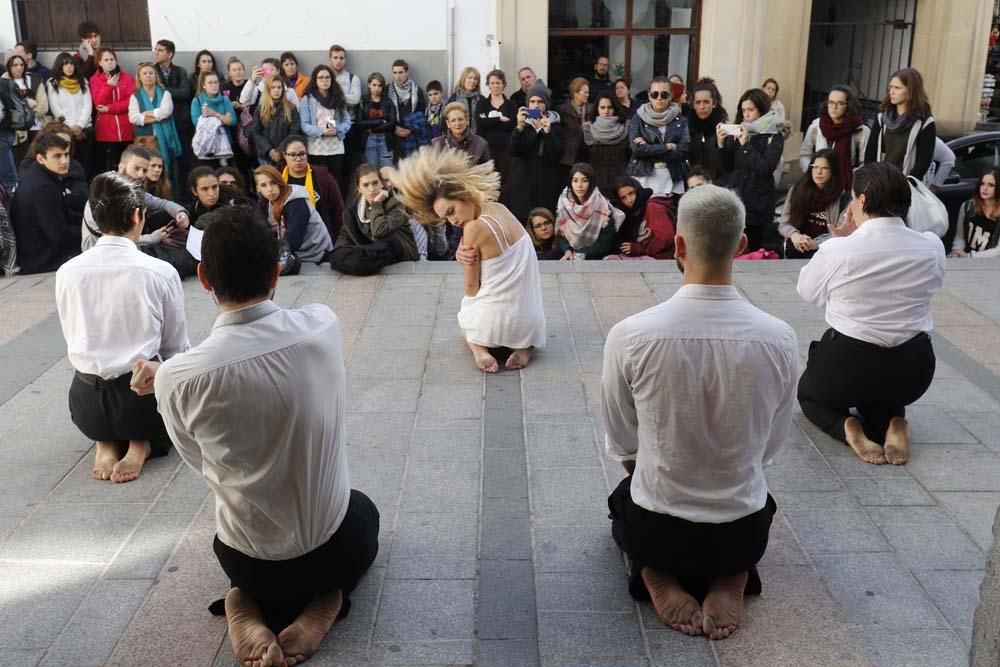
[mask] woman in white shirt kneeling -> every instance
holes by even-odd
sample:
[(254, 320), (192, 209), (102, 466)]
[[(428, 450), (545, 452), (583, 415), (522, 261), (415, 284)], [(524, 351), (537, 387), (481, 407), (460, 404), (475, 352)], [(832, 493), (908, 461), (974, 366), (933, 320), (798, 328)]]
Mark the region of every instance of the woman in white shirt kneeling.
[(934, 233), (913, 231), (903, 223), (911, 204), (910, 187), (900, 170), (888, 162), (876, 162), (855, 171), (852, 200), (842, 225), (830, 229), (835, 237), (824, 243), (800, 273), (797, 292), (804, 300), (825, 308), (825, 319), (831, 328), (810, 345), (807, 367), (798, 385), (798, 396), (804, 415), (834, 439), (844, 441), (867, 463), (904, 465), (910, 453), (904, 407), (917, 401), (929, 388), (935, 372), (935, 358), (929, 333), (933, 328), (930, 304), (932, 295), (942, 288), (945, 266), (944, 248)]
[(540, 278), (534, 246), (524, 227), (506, 207), (496, 202), (500, 187), (500, 179), (491, 162), (472, 166), (468, 155), (453, 148), (424, 147), (416, 155), (402, 161), (392, 179), (400, 200), (422, 223), (439, 225), (448, 222), (463, 229), (463, 246), (471, 246), (479, 260), (469, 264), (463, 262), (465, 275), (465, 295), (458, 317), (459, 325), (480, 371), (495, 373), (500, 366), (490, 350), (497, 348), (509, 348), (511, 353), (505, 365), (509, 369), (521, 369), (529, 363), (533, 350), (544, 345), (546, 332), (542, 303)]

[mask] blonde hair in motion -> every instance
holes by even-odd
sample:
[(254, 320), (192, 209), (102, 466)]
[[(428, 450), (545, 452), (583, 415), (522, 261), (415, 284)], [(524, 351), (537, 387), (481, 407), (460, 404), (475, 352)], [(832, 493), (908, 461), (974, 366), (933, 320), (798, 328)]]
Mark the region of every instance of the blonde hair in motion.
[(469, 157), (465, 152), (450, 148), (424, 146), (415, 154), (401, 161), (391, 175), (397, 197), (406, 208), (412, 211), (417, 220), (422, 224), (439, 225), (444, 223), (433, 210), (434, 202), (441, 198), (473, 203), (481, 209), (485, 204), (498, 200), (500, 188), (500, 177), (491, 161), (481, 165), (471, 165)]

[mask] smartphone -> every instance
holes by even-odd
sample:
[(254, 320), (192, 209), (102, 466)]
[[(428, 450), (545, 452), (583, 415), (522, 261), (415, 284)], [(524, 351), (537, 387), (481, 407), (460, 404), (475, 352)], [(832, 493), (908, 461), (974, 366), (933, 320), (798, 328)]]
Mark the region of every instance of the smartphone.
[(740, 135), (742, 126), (739, 124), (721, 124), (721, 126), (727, 135), (736, 137)]
[(528, 108), (527, 111), (527, 116), (529, 119), (533, 119), (537, 120), (542, 118), (542, 113), (540, 109), (532, 109)]

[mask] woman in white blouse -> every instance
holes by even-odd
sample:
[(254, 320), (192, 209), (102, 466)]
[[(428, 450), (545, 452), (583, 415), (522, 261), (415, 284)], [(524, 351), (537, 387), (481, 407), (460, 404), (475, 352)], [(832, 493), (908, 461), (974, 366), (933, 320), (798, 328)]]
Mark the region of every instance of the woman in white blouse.
[(909, 446), (905, 408), (916, 401), (928, 390), (935, 372), (935, 357), (929, 333), (933, 328), (930, 306), (931, 296), (942, 287), (945, 268), (944, 247), (934, 233), (910, 230), (904, 222), (912, 200), (909, 185), (900, 170), (888, 162), (876, 162), (857, 169), (852, 186), (853, 198), (841, 227), (830, 228), (834, 237), (823, 244), (799, 275), (798, 292), (804, 300), (825, 308), (828, 329), (820, 340), (810, 344), (808, 364), (798, 386), (798, 396), (804, 415), (833, 438), (847, 443), (863, 461), (875, 464), (903, 464), (908, 460)]
[(62, 52), (55, 59), (52, 70), (52, 76), (46, 84), (50, 115), (66, 124), (72, 133), (74, 148), (74, 156), (83, 166), (88, 178), (94, 176), (92, 153), (93, 136), (92, 129), (93, 104), (87, 80), (70, 53)]

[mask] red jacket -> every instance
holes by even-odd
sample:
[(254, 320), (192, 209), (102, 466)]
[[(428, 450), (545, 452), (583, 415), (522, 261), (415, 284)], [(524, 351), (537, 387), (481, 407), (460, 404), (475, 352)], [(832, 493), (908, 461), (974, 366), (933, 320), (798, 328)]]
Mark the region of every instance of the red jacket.
[(636, 257), (645, 255), (660, 259), (674, 259), (674, 238), (676, 230), (676, 221), (677, 199), (674, 195), (655, 195), (649, 199), (645, 211), (645, 219), (640, 227), (638, 240), (632, 244), (630, 256)]
[(94, 106), (102, 105), (109, 107), (107, 112), (95, 112), (94, 133), (96, 142), (133, 142), (134, 132), (128, 117), (129, 100), (136, 90), (134, 79), (124, 70), (120, 70), (118, 85), (113, 87), (108, 84), (108, 75), (100, 70), (90, 78), (90, 88)]

